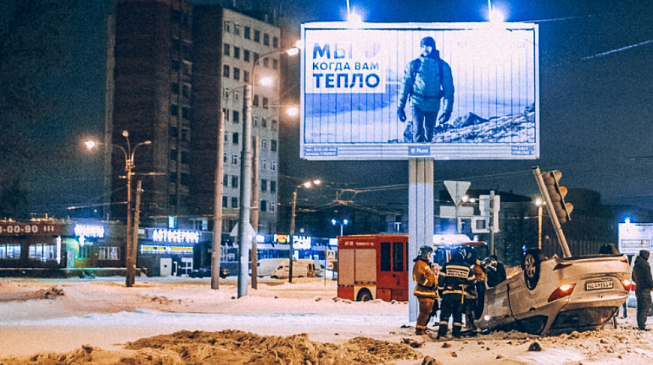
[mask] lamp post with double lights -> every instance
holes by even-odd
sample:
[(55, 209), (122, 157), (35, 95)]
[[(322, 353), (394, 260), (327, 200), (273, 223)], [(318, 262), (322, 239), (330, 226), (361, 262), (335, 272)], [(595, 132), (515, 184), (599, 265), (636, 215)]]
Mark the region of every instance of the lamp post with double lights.
[(249, 234), (251, 206), (252, 168), (251, 134), (252, 118), (252, 107), (253, 89), (256, 78), (256, 68), (260, 60), (272, 55), (285, 53), (291, 56), (298, 54), (300, 50), (296, 47), (284, 50), (275, 50), (264, 54), (254, 61), (250, 73), (252, 82), (244, 85), (245, 91), (245, 96), (243, 104), (243, 111), (244, 119), (242, 137), (241, 170), (241, 180), (239, 197), (240, 203), (237, 238), (239, 249), (238, 272), (238, 286), (237, 293), (239, 298), (247, 294), (248, 261), (247, 249), (250, 242)]
[(295, 223), (296, 213), (297, 194), (299, 188), (304, 188), (308, 189), (321, 184), (321, 180), (317, 179), (315, 180), (307, 181), (303, 183), (296, 186), (293, 192), (293, 196), (292, 205), (290, 226), (289, 235), (289, 267), (289, 283), (292, 283), (293, 271), (294, 244)]
[(341, 221), (334, 219), (331, 220), (332, 225), (340, 225), (340, 236), (343, 236), (344, 234), (344, 226), (348, 225), (349, 224), (349, 220), (348, 219), (344, 219)]
[[(133, 171), (135, 167), (134, 160), (135, 153), (138, 148), (143, 145), (149, 145), (153, 142), (149, 140), (137, 143), (132, 150), (129, 138), (129, 133), (126, 129), (121, 133), (126, 138), (127, 148), (120, 145), (110, 144), (123, 152), (125, 160), (125, 167), (127, 183), (127, 207), (126, 238), (125, 248), (126, 254), (126, 287), (131, 287), (135, 284), (136, 258), (137, 251), (136, 242), (133, 232), (133, 219), (132, 194), (132, 189), (131, 185), (132, 181)], [(90, 140), (85, 142), (87, 149), (91, 150), (101, 143)]]

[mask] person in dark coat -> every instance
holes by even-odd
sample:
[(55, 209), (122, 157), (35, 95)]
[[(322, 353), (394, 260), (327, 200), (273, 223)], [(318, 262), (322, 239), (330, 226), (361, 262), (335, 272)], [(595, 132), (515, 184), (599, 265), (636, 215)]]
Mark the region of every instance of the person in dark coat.
[(451, 316), (453, 316), (452, 335), (456, 338), (461, 337), (462, 327), (462, 316), (465, 308), (466, 294), (466, 288), (473, 287), (475, 283), (475, 276), (470, 267), (465, 261), (465, 257), (458, 251), (452, 255), (451, 261), (445, 264), (439, 273), (438, 282), (438, 291), (442, 299), (441, 308), (441, 314), (437, 339), (446, 336), (448, 329), (448, 323)]
[(653, 288), (653, 280), (650, 266), (648, 261), (650, 254), (650, 252), (646, 250), (641, 250), (638, 257), (636, 258), (632, 274), (632, 278), (636, 285), (637, 311), (637, 322), (639, 330), (646, 330), (646, 321), (652, 304), (651, 291)]
[(484, 260), (484, 264), (485, 270), (487, 274), (487, 284), (489, 287), (493, 287), (506, 280), (506, 273), (505, 266), (500, 262), (498, 260), (496, 255), (491, 255), (489, 258)]

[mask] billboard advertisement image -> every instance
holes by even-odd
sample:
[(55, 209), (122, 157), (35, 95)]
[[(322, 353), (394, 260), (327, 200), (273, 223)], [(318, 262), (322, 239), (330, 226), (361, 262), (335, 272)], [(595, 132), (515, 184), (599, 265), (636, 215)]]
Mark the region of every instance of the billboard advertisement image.
[(539, 108), (538, 29), (535, 23), (366, 23), (355, 29), (340, 21), (302, 24), (301, 115), (301, 157), (310, 160), (376, 160), (426, 158), (440, 160), (539, 159)]

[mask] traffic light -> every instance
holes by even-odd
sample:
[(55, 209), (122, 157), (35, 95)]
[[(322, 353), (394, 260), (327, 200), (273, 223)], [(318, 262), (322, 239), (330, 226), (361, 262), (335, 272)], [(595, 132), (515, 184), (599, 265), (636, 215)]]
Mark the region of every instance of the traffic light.
[(553, 210), (558, 218), (560, 223), (564, 223), (570, 220), (570, 214), (573, 209), (573, 205), (569, 203), (565, 203), (564, 199), (568, 192), (566, 187), (559, 185), (559, 180), (563, 174), (559, 171), (556, 170), (542, 173), (543, 181), (552, 203)]

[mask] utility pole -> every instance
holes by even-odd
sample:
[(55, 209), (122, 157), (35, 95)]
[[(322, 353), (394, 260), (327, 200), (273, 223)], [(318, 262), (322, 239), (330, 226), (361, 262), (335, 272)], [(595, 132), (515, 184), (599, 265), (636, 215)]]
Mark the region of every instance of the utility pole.
[[(259, 143), (260, 141), (258, 136), (253, 136), (253, 150), (252, 173), (252, 192), (251, 213), (251, 217), (250, 221), (255, 233), (258, 233), (258, 226), (260, 206), (259, 199)], [(257, 265), (258, 261), (257, 256), (257, 242), (254, 236), (251, 248), (251, 286), (253, 289), (257, 289)]]
[(217, 142), (215, 177), (214, 205), (213, 226), (213, 233), (211, 263), (211, 289), (219, 289), (221, 250), (222, 222), (222, 203), (224, 186), (223, 181), (224, 165), (223, 161), (224, 151), (224, 131), (225, 117), (224, 112), (220, 110), (220, 117), (218, 121)]

